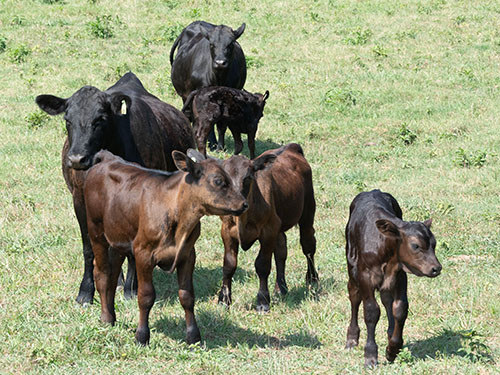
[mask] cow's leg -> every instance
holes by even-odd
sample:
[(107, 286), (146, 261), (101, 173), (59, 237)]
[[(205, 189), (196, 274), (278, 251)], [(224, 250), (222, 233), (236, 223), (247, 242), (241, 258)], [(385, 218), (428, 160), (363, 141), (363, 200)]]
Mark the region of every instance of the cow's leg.
[(255, 261), (256, 272), (259, 278), (259, 290), (257, 296), (257, 303), (256, 308), (258, 312), (262, 312), (264, 313), (269, 311), (270, 296), (268, 288), (268, 278), (270, 273), (271, 267), (272, 256), (277, 239), (276, 235), (269, 238), (260, 239), (261, 247), (258, 256)]
[(376, 366), (378, 362), (378, 348), (375, 339), (375, 329), (380, 317), (380, 309), (378, 304), (375, 299), (374, 290), (371, 286), (366, 287), (362, 286), (363, 296), (362, 296), (364, 312), (364, 319), (367, 329), (367, 341), (364, 349), (365, 367), (371, 367)]
[(92, 303), (95, 291), (93, 272), (93, 267), (94, 255), (88, 233), (86, 212), (84, 200), (83, 191), (75, 188), (73, 195), (73, 201), (75, 213), (79, 224), (83, 247), (84, 268), (84, 272), (76, 301), (81, 304)]
[(225, 146), (225, 134), (227, 127), (227, 125), (222, 122), (218, 122), (217, 125), (218, 137), (219, 137), (217, 146), (217, 150), (220, 151), (224, 150)]
[(243, 147), (243, 143), (241, 137), (241, 133), (238, 131), (232, 131), (232, 133), (234, 140), (234, 154), (237, 155), (242, 151)]
[(276, 278), (275, 291), (279, 294), (284, 295), (288, 292), (288, 288), (286, 283), (285, 274), (285, 270), (287, 255), (287, 239), (285, 233), (281, 232), (278, 236), (277, 243), (274, 253), (276, 268)]
[(387, 314), (388, 324), (387, 334), (388, 336), (388, 341), (391, 338), (394, 330), (394, 318), (392, 310), (393, 300), (393, 291), (389, 290), (381, 290), (380, 293), (381, 300), (385, 308)]
[(217, 141), (213, 127), (211, 127), (209, 131), (208, 138), (208, 144), (211, 151), (213, 151), (216, 149), (217, 145)]
[(180, 302), (185, 311), (186, 329), (186, 340), (189, 345), (200, 341), (201, 339), (199, 330), (196, 321), (194, 313), (194, 303), (195, 301), (193, 283), (192, 279), (195, 262), (195, 252), (193, 247), (188, 258), (182, 263), (177, 266), (177, 273), (179, 289), (178, 293)]
[(407, 286), (407, 276), (405, 272), (401, 271), (398, 275), (395, 288), (394, 296), (394, 300), (392, 304), (392, 313), (394, 317), (394, 329), (390, 338), (386, 351), (386, 357), (388, 361), (393, 362), (403, 345), (403, 329), (408, 313)]
[(125, 299), (130, 299), (134, 298), (137, 294), (137, 287), (138, 287), (136, 270), (135, 259), (132, 253), (127, 254), (128, 266), (126, 279), (124, 285), (124, 295)]
[[(136, 342), (140, 345), (145, 345), (149, 343), (150, 335), (150, 331), (148, 323), (149, 314), (155, 300), (155, 291), (152, 279), (154, 265), (149, 256), (142, 254), (141, 249), (137, 249), (135, 252), (136, 256), (136, 263), (138, 286), (139, 323), (135, 335)], [(149, 253), (149, 251), (144, 251), (144, 253)]]
[[(314, 198), (306, 197), (306, 202), (303, 214), (299, 222), (300, 232), (300, 242), (302, 249), (307, 261), (307, 266), (306, 281), (307, 285), (313, 285), (317, 284), (319, 280), (315, 265), (314, 258), (316, 250), (316, 246), (315, 231), (313, 227), (315, 209)], [(308, 203), (311, 199), (313, 201)]]
[(359, 287), (355, 284), (351, 278), (349, 278), (348, 286), (349, 298), (351, 306), (351, 318), (349, 326), (347, 332), (346, 349), (350, 349), (358, 345), (359, 341), (360, 330), (358, 323), (358, 316), (359, 308), (361, 301), (361, 297)]
[[(208, 123), (199, 119), (200, 118), (195, 118), (193, 125), (194, 133), (195, 138), (198, 149), (199, 152), (206, 156), (206, 144), (208, 136), (210, 131), (213, 126), (213, 124)], [(212, 130), (213, 133), (213, 128)]]
[(232, 302), (232, 279), (237, 267), (238, 250), (239, 244), (237, 239), (232, 237), (229, 232), (230, 228), (224, 223), (221, 230), (221, 233), (224, 245), (223, 281), (219, 296), (219, 303), (230, 306)]
[(255, 136), (256, 132), (254, 131), (248, 133), (248, 139), (247, 137), (249, 151), (250, 155), (250, 159), (254, 159), (255, 157)]
[(114, 291), (111, 290), (112, 266), (110, 260), (109, 245), (103, 235), (96, 237), (92, 240), (92, 246), (94, 250), (94, 276), (95, 284), (100, 295), (101, 309), (101, 314), (100, 318), (102, 322), (114, 324), (116, 318), (114, 308)]

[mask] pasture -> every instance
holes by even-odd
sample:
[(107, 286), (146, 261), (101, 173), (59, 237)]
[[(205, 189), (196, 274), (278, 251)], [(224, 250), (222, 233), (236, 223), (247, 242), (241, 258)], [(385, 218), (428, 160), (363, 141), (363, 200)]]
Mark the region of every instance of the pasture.
[[(410, 0), (347, 1), (343, 0), (280, 1), (196, 0), (121, 1), (109, 0), (0, 0), (0, 287), (0, 373), (25, 374), (118, 374), (159, 373), (222, 374), (331, 374), (335, 373), (428, 374), (497, 374), (500, 358), (500, 57), (500, 3), (492, 1)], [(256, 135), (256, 154), (289, 142), (300, 142), (313, 171), (317, 208), (315, 225), (317, 242), (316, 262), (321, 288), (315, 295), (305, 289), (306, 262), (299, 245), (297, 228), (288, 232), (287, 280), (290, 291), (284, 299), (273, 297), (269, 314), (261, 315), (254, 310), (258, 281), (253, 265), (259, 245), (241, 253), (233, 287), (233, 304), (229, 310), (217, 305), (223, 252), (219, 217), (203, 217), (194, 275), (195, 309), (203, 343), (192, 347), (186, 346), (184, 313), (178, 301), (176, 276), (156, 270), (154, 276), (157, 298), (150, 315), (151, 339), (149, 347), (138, 347), (133, 340), (138, 318), (137, 299), (127, 301), (117, 292), (117, 323), (113, 328), (99, 322), (99, 302), (84, 308), (74, 303), (83, 269), (80, 235), (69, 195), (62, 176), (60, 155), (65, 136), (64, 118), (47, 116), (35, 106), (35, 95), (46, 94), (68, 97), (85, 84), (104, 90), (131, 69), (151, 93), (180, 109), (183, 104), (171, 85), (168, 56), (172, 42), (185, 25), (199, 19), (236, 28), (243, 22), (248, 26), (239, 41), (247, 57), (248, 74), (245, 88), (251, 92), (271, 91)], [(350, 202), (358, 192), (377, 188), (389, 192), (399, 201), (405, 221), (433, 218), (432, 230), (438, 242), (436, 253), (444, 268), (436, 280), (409, 276), (409, 314), (404, 333), (405, 346), (394, 363), (390, 365), (384, 358), (387, 324), (384, 310), (376, 330), (380, 364), (376, 370), (363, 369), (363, 347), (367, 332), (361, 319), (360, 347), (346, 352), (344, 348), (350, 309), (348, 297), (344, 231)], [(215, 155), (225, 159), (233, 153), (232, 137), (226, 132), (227, 152)], [(248, 156), (245, 136), (243, 153)]]

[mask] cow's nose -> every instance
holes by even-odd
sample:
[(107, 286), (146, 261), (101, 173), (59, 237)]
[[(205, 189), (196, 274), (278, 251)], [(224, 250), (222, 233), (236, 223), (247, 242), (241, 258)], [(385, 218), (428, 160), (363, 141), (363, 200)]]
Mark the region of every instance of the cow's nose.
[(215, 62), (216, 66), (219, 67), (226, 67), (227, 65), (227, 60), (223, 59), (216, 59)]
[(432, 272), (432, 276), (437, 276), (441, 273), (442, 267), (443, 266), (439, 265), (434, 267), (433, 267), (431, 271)]
[(89, 167), (89, 158), (86, 156), (79, 154), (74, 154), (72, 155), (68, 155), (68, 167), (75, 169), (85, 169)]

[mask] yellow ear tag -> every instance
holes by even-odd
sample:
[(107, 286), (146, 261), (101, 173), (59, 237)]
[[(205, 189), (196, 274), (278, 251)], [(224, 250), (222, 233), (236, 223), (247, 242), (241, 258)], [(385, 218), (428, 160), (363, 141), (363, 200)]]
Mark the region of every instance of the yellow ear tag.
[(121, 109), (120, 113), (123, 115), (126, 115), (127, 113), (127, 106), (125, 101), (123, 100), (121, 104)]

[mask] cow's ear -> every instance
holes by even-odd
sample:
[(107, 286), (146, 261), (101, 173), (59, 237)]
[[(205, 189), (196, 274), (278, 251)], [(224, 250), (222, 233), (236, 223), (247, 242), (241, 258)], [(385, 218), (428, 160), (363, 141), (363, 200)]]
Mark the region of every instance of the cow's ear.
[(235, 40), (239, 38), (241, 36), (245, 29), (246, 25), (247, 24), (243, 23), (242, 24), (238, 29), (233, 31), (233, 34), (235, 38)]
[[(111, 111), (115, 114), (117, 115), (122, 114), (127, 114), (129, 110), (131, 103), (131, 99), (129, 96), (122, 93), (116, 93), (111, 95), (110, 99), (110, 103)], [(125, 108), (123, 108), (123, 104), (125, 104)]]
[(379, 219), (381, 220), (377, 220), (375, 224), (376, 224), (377, 228), (382, 234), (386, 236), (399, 238), (400, 237), (400, 233), (398, 228), (392, 221), (384, 219)]
[(199, 163), (192, 160), (185, 154), (179, 151), (175, 150), (172, 153), (172, 157), (177, 168), (182, 171), (187, 172), (191, 175), (197, 179), (201, 176), (202, 172), (202, 168)]
[(276, 155), (272, 154), (267, 154), (257, 157), (259, 158), (254, 159), (252, 164), (253, 166), (253, 170), (256, 171), (262, 170), (272, 165), (276, 159)]
[(269, 92), (270, 91), (266, 90), (263, 96), (263, 99), (262, 99), (264, 103), (269, 97)]
[(35, 100), (37, 104), (42, 110), (51, 115), (57, 115), (65, 111), (67, 107), (67, 100), (56, 96), (50, 95), (38, 95)]
[(432, 222), (432, 218), (431, 218), (427, 220), (422, 223), (426, 226), (426, 227), (430, 229)]

